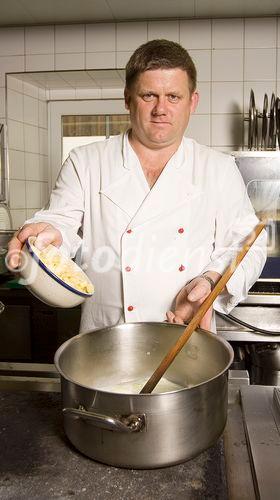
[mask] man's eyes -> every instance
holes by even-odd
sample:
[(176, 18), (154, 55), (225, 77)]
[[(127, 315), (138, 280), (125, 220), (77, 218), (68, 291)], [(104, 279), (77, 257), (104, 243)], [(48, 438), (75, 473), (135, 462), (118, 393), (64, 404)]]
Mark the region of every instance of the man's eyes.
[(143, 100), (148, 101), (154, 100), (152, 99), (156, 96), (155, 95), (151, 93), (146, 93), (148, 94), (145, 94), (142, 96)]
[[(151, 93), (145, 93), (147, 94), (143, 94), (142, 97), (143, 100), (148, 102), (151, 101), (157, 97), (155, 94)], [(180, 99), (181, 98), (177, 95), (173, 94), (168, 94), (167, 97), (168, 101), (172, 103), (178, 102)]]
[(179, 96), (177, 95), (169, 94), (168, 96), (168, 100), (171, 102), (175, 102), (179, 101)]

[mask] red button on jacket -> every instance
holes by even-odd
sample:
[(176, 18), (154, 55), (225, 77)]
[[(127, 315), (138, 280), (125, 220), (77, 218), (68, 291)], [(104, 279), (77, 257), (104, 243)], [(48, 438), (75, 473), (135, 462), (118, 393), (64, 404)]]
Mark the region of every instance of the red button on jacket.
[(131, 312), (134, 308), (133, 307), (132, 305), (131, 305), (127, 307), (127, 310)]
[(178, 229), (178, 231), (180, 234), (184, 233), (184, 227), (183, 229), (182, 227)]
[(180, 273), (181, 272), (185, 270), (185, 266), (183, 265), (182, 264), (179, 268)]

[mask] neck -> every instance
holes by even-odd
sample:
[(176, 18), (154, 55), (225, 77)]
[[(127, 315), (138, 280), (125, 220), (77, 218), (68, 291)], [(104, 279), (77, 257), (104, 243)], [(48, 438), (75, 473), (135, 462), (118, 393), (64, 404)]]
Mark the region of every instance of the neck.
[(177, 150), (179, 146), (178, 144), (173, 144), (160, 149), (151, 149), (133, 138), (134, 137), (129, 136), (129, 141), (137, 156), (139, 160), (145, 176), (151, 188), (154, 185), (166, 165), (173, 155)]

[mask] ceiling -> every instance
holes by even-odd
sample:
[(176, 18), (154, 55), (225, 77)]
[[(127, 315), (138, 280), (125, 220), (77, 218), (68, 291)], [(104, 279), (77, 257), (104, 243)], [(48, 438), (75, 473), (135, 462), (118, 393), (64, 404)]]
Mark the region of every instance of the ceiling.
[(194, 18), (275, 16), (280, 14), (280, 0), (140, 0), (18, 0), (0, 0), (0, 27), (11, 26), (81, 23), (104, 22), (111, 22), (136, 20)]

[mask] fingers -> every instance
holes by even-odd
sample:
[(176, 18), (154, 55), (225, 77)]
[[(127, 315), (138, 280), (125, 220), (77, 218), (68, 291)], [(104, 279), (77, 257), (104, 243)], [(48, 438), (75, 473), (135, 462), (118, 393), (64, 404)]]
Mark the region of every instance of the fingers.
[(22, 247), (22, 243), (19, 241), (18, 236), (19, 231), (18, 231), (14, 234), (13, 238), (10, 241), (8, 245), (8, 251), (6, 259), (7, 261), (7, 265), (11, 270), (17, 268), (20, 262), (20, 251)]
[[(211, 330), (211, 326), (212, 314), (213, 308), (211, 307), (206, 313), (202, 319), (199, 326), (203, 329), (207, 330)], [(180, 324), (185, 325), (186, 319), (184, 320), (182, 316), (177, 314), (175, 314), (171, 311), (166, 312), (167, 322), (169, 323)]]
[(24, 244), (27, 239), (31, 236), (37, 236), (34, 244), (40, 250), (44, 248), (51, 243), (57, 246), (60, 246), (62, 242), (62, 236), (60, 232), (48, 223), (35, 223), (33, 224), (27, 224), (17, 231), (13, 237), (10, 241), (8, 245), (7, 261), (7, 265), (10, 270), (13, 270), (20, 266), (21, 258), (21, 251)]
[(170, 323), (183, 324), (184, 326), (184, 321), (183, 317), (177, 314), (175, 314), (171, 311), (169, 311), (166, 313), (167, 321)]
[(188, 294), (187, 298), (188, 298), (189, 301), (194, 302), (199, 301), (203, 302), (207, 296), (208, 296), (211, 291), (211, 287), (210, 285), (206, 280), (202, 279), (202, 280), (198, 281)]
[(213, 308), (211, 306), (202, 319), (200, 323), (200, 327), (206, 330), (211, 330), (211, 324)]
[(62, 242), (62, 237), (60, 232), (52, 226), (51, 225), (47, 225), (44, 229), (43, 231), (39, 231), (36, 239), (34, 243), (35, 246), (40, 250), (42, 250), (50, 244), (52, 244), (56, 246), (60, 246)]

